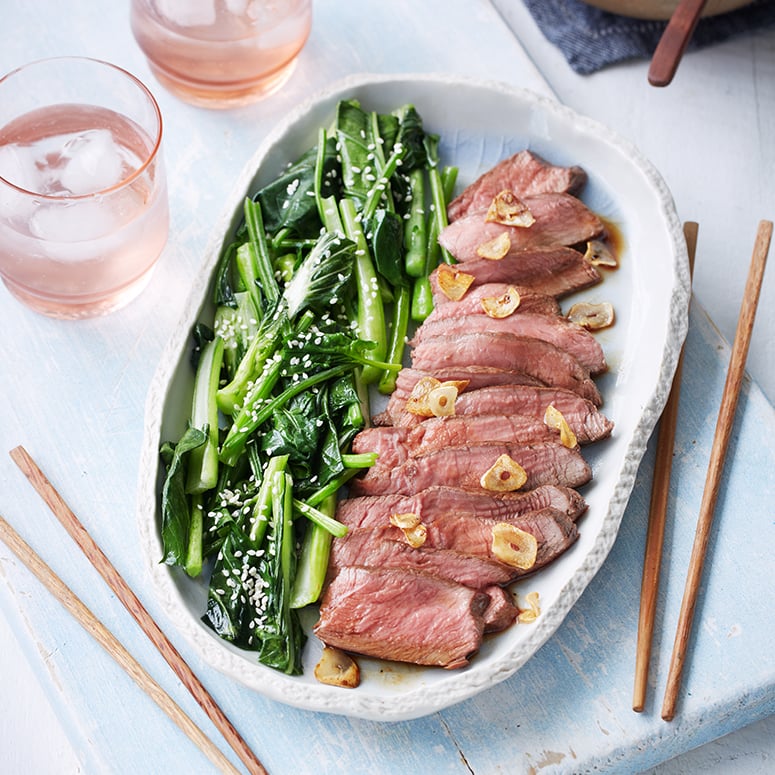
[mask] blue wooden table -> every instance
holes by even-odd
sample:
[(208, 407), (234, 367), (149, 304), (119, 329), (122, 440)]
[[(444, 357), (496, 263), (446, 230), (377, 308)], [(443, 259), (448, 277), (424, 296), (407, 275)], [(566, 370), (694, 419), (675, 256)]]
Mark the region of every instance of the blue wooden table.
[[(172, 237), (149, 289), (130, 307), (105, 319), (75, 323), (54, 322), (29, 313), (0, 289), (3, 335), (0, 391), (0, 511), (206, 731), (210, 724), (33, 492), (4, 452), (21, 443), (32, 453), (272, 773), (447, 773), (640, 771), (775, 711), (775, 664), (771, 651), (774, 592), (772, 578), (775, 418), (770, 401), (754, 383), (745, 384), (723, 483), (678, 716), (670, 725), (660, 721), (659, 711), (682, 588), (728, 356), (726, 344), (699, 304), (692, 311), (680, 412), (649, 702), (641, 715), (630, 710), (641, 568), (653, 461), (653, 439), (610, 556), (557, 633), (516, 675), (475, 698), (420, 720), (387, 724), (307, 712), (264, 699), (204, 665), (167, 623), (146, 579), (136, 529), (134, 506), (145, 396), (159, 357), (177, 319), (225, 196), (241, 168), (273, 124), (303, 97), (351, 72), (451, 72), (499, 79), (549, 94), (550, 89), (494, 7), (488, 2), (317, 3), (315, 28), (294, 76), (283, 91), (257, 106), (223, 114), (180, 104), (156, 86), (129, 33), (125, 9), (86, 0), (73, 8), (50, 1), (12, 6), (0, 37), (0, 71), (43, 55), (77, 53), (109, 59), (137, 74), (154, 88), (166, 120), (165, 154), (171, 189)], [(0, 545), (0, 626), (12, 627), (38, 674), (86, 772), (209, 772), (209, 762), (59, 607), (4, 546)], [(683, 208), (700, 221), (720, 215), (723, 206), (700, 194)], [(0, 721), (15, 713), (7, 698), (0, 709)], [(742, 239), (741, 264), (747, 263), (753, 231), (749, 243)]]

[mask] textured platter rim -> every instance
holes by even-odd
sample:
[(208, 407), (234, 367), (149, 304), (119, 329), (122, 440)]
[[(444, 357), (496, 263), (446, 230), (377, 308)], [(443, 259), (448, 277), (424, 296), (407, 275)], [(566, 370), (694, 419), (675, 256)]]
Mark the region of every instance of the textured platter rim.
[[(244, 168), (217, 224), (179, 322), (163, 354), (148, 393), (145, 416), (145, 437), (141, 454), (137, 510), (138, 524), (145, 561), (158, 600), (173, 624), (208, 664), (264, 696), (296, 707), (385, 721), (410, 719), (426, 715), (468, 698), (514, 674), (558, 628), (612, 548), (649, 437), (665, 403), (688, 324), (689, 276), (685, 245), (671, 196), (660, 175), (635, 147), (602, 125), (538, 94), (498, 82), (464, 77), (429, 74), (359, 75), (348, 77), (303, 103), (270, 133)], [(188, 349), (189, 331), (199, 315), (225, 235), (234, 225), (236, 209), (267, 158), (323, 106), (355, 92), (424, 89), (442, 93), (459, 88), (528, 108), (538, 121), (557, 122), (621, 155), (655, 198), (672, 269), (664, 343), (659, 353), (658, 373), (653, 375), (653, 389), (642, 404), (629, 436), (620, 442), (626, 447), (618, 473), (592, 546), (576, 558), (577, 565), (567, 578), (560, 573), (556, 597), (527, 634), (520, 632), (512, 648), (507, 640), (485, 659), (477, 656), (463, 672), (414, 669), (405, 674), (390, 671), (397, 682), (392, 689), (361, 687), (353, 692), (324, 686), (307, 677), (290, 677), (255, 663), (255, 658), (217, 639), (190, 609), (186, 595), (190, 582), (157, 561), (162, 554), (157, 522), (158, 449), (162, 436), (162, 411), (173, 387), (175, 374)]]

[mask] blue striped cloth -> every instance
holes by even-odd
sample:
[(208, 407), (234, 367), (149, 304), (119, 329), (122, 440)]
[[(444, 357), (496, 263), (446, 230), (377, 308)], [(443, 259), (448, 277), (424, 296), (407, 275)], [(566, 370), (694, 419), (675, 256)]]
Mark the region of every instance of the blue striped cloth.
[[(546, 38), (560, 49), (573, 70), (581, 74), (588, 74), (625, 60), (651, 57), (665, 27), (664, 22), (635, 19), (605, 12), (577, 0), (524, 0), (525, 4)], [(759, 0), (750, 5), (726, 14), (701, 19), (689, 44), (688, 50), (701, 48), (775, 24), (775, 2), (771, 0)]]

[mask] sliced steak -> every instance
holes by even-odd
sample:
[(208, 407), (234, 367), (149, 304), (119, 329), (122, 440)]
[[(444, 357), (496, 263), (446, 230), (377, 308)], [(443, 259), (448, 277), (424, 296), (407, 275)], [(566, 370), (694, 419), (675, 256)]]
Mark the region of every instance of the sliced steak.
[(492, 548), (493, 538), (492, 532), (493, 526), (499, 522), (507, 522), (536, 537), (538, 549), (535, 565), (527, 571), (514, 568), (515, 573), (519, 578), (528, 575), (545, 566), (559, 556), (578, 539), (578, 531), (575, 523), (563, 514), (552, 509), (545, 509), (537, 512), (529, 512), (509, 519), (495, 520), (472, 517), (458, 517), (453, 515), (427, 525), (429, 535), (425, 543), (429, 546), (447, 548), (499, 561)]
[[(548, 406), (552, 405), (562, 413), (581, 445), (607, 438), (615, 425), (590, 401), (567, 389), (523, 384), (510, 384), (507, 380), (508, 372), (503, 372), (504, 382), (476, 387), (469, 386), (458, 395), (455, 404), (455, 417), (485, 414), (529, 416), (542, 421)], [(421, 424), (426, 419), (405, 411), (406, 400), (415, 382), (423, 374), (414, 371), (412, 386), (399, 392), (398, 387), (390, 400), (385, 414), (389, 424), (398, 427), (414, 427)], [(412, 371), (406, 368), (400, 373)]]
[(451, 549), (427, 547), (414, 548), (406, 542), (400, 532), (390, 530), (388, 538), (383, 531), (370, 528), (352, 528), (344, 539), (335, 539), (332, 544), (329, 566), (329, 573), (335, 573), (340, 567), (356, 565), (375, 567), (397, 567), (424, 572), (477, 589), (493, 585), (503, 586), (515, 579), (515, 573), (508, 566), (485, 557), (462, 553)]
[(591, 477), (591, 470), (577, 449), (569, 449), (556, 443), (539, 443), (528, 445), (510, 445), (503, 442), (445, 448), (416, 457), (394, 467), (374, 465), (362, 475), (351, 480), (350, 492), (355, 495), (376, 495), (392, 493), (410, 494), (434, 485), (453, 486), (476, 491), (483, 490), (480, 482), (482, 475), (492, 467), (500, 455), (507, 454), (525, 470), (528, 477), (523, 489), (528, 490), (546, 484), (551, 484), (575, 488), (587, 483)]
[(484, 612), (490, 600), (485, 593), (421, 572), (395, 568), (371, 568), (349, 566), (341, 568), (328, 585), (321, 602), (320, 617), (313, 629), (316, 636), (324, 643), (344, 650), (382, 659), (438, 666), (451, 669), (465, 666), (480, 646), (484, 625)]
[(352, 451), (357, 454), (368, 452), (375, 452), (382, 464), (392, 465), (405, 460), (408, 456), (406, 448), (406, 440), (411, 429), (407, 426), (402, 427), (390, 426), (372, 426), (359, 432), (352, 440)]
[(414, 426), (374, 427), (363, 430), (353, 439), (352, 448), (355, 453), (375, 452), (379, 455), (378, 464), (384, 466), (395, 466), (410, 458), (447, 447), (490, 442), (501, 442), (525, 444), (535, 442), (555, 442), (559, 440), (559, 432), (548, 427), (541, 419), (518, 415), (497, 415), (493, 414), (429, 418)]
[(500, 632), (515, 622), (519, 612), (510, 593), (502, 588), (516, 578), (515, 570), (506, 565), (487, 558), (440, 548), (413, 548), (403, 541), (375, 536), (371, 530), (357, 530), (347, 541), (341, 542), (332, 556), (330, 571), (334, 575), (341, 567), (352, 566), (387, 568), (400, 568), (427, 573), (483, 592), (490, 598), (484, 613), (484, 632)]
[[(555, 509), (547, 508), (507, 518), (495, 519), (472, 516), (463, 516), (452, 513), (434, 520), (422, 522), (426, 527), (426, 540), (422, 547), (413, 551), (419, 552), (434, 549), (443, 549), (487, 559), (504, 565), (513, 578), (520, 578), (530, 574), (543, 567), (560, 555), (578, 539), (578, 530), (573, 520)], [(526, 570), (513, 567), (502, 562), (493, 552), (493, 527), (500, 523), (508, 523), (534, 536), (537, 542), (537, 554), (534, 566)], [(345, 537), (334, 540), (331, 554), (336, 558), (345, 557), (345, 545), (351, 540), (358, 542), (359, 546), (370, 541), (387, 540), (404, 541), (404, 536), (399, 528), (390, 525), (383, 527), (353, 529)]]
[(482, 589), (491, 599), (484, 613), (484, 633), (502, 632), (515, 622), (519, 614), (519, 610), (509, 592), (499, 586), (489, 586)]
[(399, 424), (412, 425), (423, 419), (405, 412), (405, 404), (417, 382), (422, 376), (430, 376), (442, 381), (462, 381), (467, 383), (466, 390), (471, 390), (492, 385), (508, 384), (512, 385), (516, 384), (538, 386), (542, 386), (541, 381), (523, 372), (491, 366), (461, 365), (421, 371), (411, 368), (403, 368), (398, 374), (395, 388), (388, 401), (383, 417), (378, 416), (374, 418), (374, 425), (395, 425)]
[(551, 248), (559, 246), (573, 246), (602, 236), (606, 232), (603, 222), (577, 198), (567, 194), (546, 193), (523, 198), (524, 202), (536, 220), (530, 227), (509, 226), (486, 220), (484, 211), (472, 212), (451, 222), (439, 235), (439, 243), (451, 253), (457, 261), (464, 263), (479, 257), (478, 250), (482, 245), (491, 242), (505, 233), (510, 241), (510, 247), (507, 255), (515, 255), (522, 251), (538, 248)]
[(470, 332), (455, 336), (438, 336), (426, 339), (413, 348), (411, 355), (412, 368), (428, 373), (441, 368), (455, 367), (474, 364), (479, 366), (503, 368), (522, 372), (548, 386), (567, 388), (599, 406), (602, 401), (599, 393), (587, 370), (583, 368), (572, 355), (547, 342), (506, 333), (482, 332)]
[(494, 519), (510, 518), (528, 512), (551, 508), (560, 511), (573, 520), (579, 517), (587, 508), (584, 498), (574, 489), (551, 485), (545, 485), (523, 492), (492, 493), (484, 491), (474, 492), (456, 487), (438, 486), (427, 488), (411, 495), (395, 494), (372, 496), (351, 497), (340, 501), (337, 506), (336, 519), (351, 528), (384, 526), (388, 524), (392, 513), (415, 513), (424, 522), (432, 522), (451, 514)]
[(426, 323), (452, 316), (475, 313), (482, 313), (482, 298), (501, 298), (512, 288), (516, 289), (520, 297), (520, 301), (517, 313), (529, 312), (538, 314), (555, 315), (561, 315), (560, 307), (555, 297), (533, 291), (529, 288), (516, 286), (512, 283), (502, 282), (495, 282), (471, 286), (463, 297), (456, 301), (451, 300), (444, 294), (439, 292), (434, 295), (434, 309), (426, 319)]
[(550, 343), (573, 356), (581, 366), (594, 375), (606, 371), (607, 367), (603, 350), (597, 339), (586, 329), (562, 317), (516, 312), (503, 318), (492, 318), (484, 314), (459, 315), (436, 321), (427, 320), (418, 328), (410, 342), (410, 346), (416, 346), (427, 338), (435, 336), (458, 336), (465, 333), (480, 332), (498, 332), (539, 339)]
[(455, 416), (465, 416), (475, 414), (516, 414), (532, 416), (539, 419), (543, 418), (547, 408), (550, 404), (560, 411), (581, 444), (602, 440), (611, 434), (614, 424), (599, 409), (597, 405), (570, 390), (559, 388), (518, 385), (493, 385), (473, 390), (466, 390), (459, 394), (455, 403)]
[[(521, 253), (509, 254), (498, 260), (482, 258), (473, 258), (457, 268), (461, 271), (474, 277), (473, 285), (508, 283), (527, 288), (535, 292), (559, 298), (594, 285), (601, 281), (601, 274), (579, 251), (569, 247), (557, 247), (525, 251)], [(430, 277), (434, 300), (445, 296), (438, 284), (438, 269), (434, 269)]]
[(500, 162), (482, 175), (451, 202), (448, 208), (448, 215), (450, 222), (472, 211), (486, 210), (495, 196), (503, 190), (511, 191), (521, 198), (531, 195), (550, 192), (578, 194), (587, 181), (586, 172), (579, 166), (564, 167), (553, 165), (531, 151), (523, 150)]

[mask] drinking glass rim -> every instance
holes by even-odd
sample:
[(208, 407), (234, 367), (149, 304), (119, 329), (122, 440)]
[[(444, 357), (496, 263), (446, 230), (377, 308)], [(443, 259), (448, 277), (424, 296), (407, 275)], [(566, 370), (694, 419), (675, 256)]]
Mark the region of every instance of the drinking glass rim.
[(163, 117), (157, 101), (150, 89), (137, 77), (123, 67), (98, 58), (74, 55), (58, 56), (41, 58), (21, 65), (8, 72), (0, 78), (0, 87), (11, 77), (24, 70), (38, 65), (69, 61), (96, 64), (108, 67), (127, 77), (136, 84), (149, 100), (158, 123), (158, 130), (153, 145), (142, 164), (128, 176), (109, 187), (84, 194), (74, 194), (65, 196), (41, 193), (29, 190), (12, 182), (0, 174), (0, 181), (24, 194), (47, 200), (70, 201), (90, 198), (98, 195), (107, 194), (122, 189), (143, 174), (156, 157), (160, 149), (163, 132)]
[[(180, 31), (183, 27), (175, 23), (158, 10), (153, 2), (131, 0), (131, 6), (138, 6), (141, 2), (144, 10), (149, 11), (155, 22), (177, 38), (201, 43), (217, 45), (232, 44), (254, 40), (257, 33), (249, 31), (237, 37), (230, 36), (222, 37), (201, 37), (195, 34), (186, 34)], [(299, 10), (307, 10), (311, 16), (314, 10), (312, 0), (296, 0), (306, 7)], [(208, 27), (212, 25), (194, 25), (198, 27)], [(252, 22), (251, 30), (256, 26)]]

